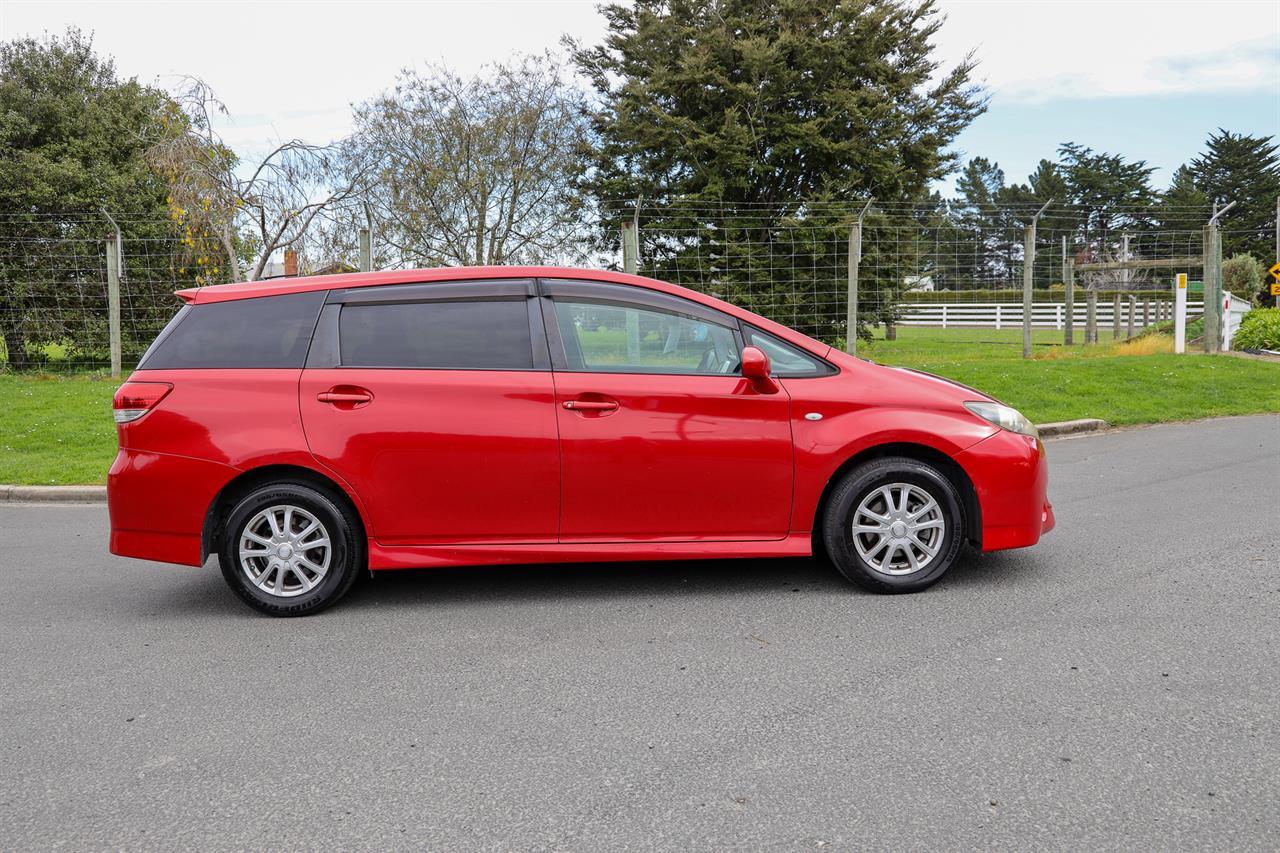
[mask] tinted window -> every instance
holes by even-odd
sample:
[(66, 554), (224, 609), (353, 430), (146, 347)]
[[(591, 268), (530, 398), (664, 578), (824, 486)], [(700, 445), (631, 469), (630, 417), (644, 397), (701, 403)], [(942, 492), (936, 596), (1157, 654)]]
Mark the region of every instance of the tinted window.
[(342, 366), (456, 369), (531, 369), (533, 365), (527, 299), (480, 301), (447, 301), (389, 304), (345, 305), (338, 320)]
[(556, 317), (570, 369), (609, 372), (731, 374), (738, 371), (740, 359), (736, 338), (729, 328), (705, 320), (649, 308), (557, 298), (555, 302)]
[(824, 375), (832, 372), (830, 366), (800, 349), (779, 339), (751, 327), (747, 327), (747, 344), (758, 347), (769, 357), (771, 364), (771, 373), (776, 376), (787, 377), (799, 377)]
[(159, 339), (140, 363), (138, 368), (157, 369), (228, 368), (302, 368), (318, 315), (326, 294), (322, 291), (229, 301), (191, 306), (178, 317), (178, 323), (167, 336)]

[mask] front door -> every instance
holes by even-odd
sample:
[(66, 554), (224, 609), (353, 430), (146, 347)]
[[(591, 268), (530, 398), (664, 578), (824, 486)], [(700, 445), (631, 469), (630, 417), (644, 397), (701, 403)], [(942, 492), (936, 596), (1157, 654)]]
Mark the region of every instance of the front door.
[(555, 378), (562, 461), (561, 542), (764, 540), (783, 538), (789, 530), (793, 472), (792, 440), (786, 391), (763, 395), (739, 375), (741, 339), (733, 319), (678, 297), (625, 286), (580, 282), (544, 282)]
[(556, 542), (560, 469), (552, 375), (547, 368), (545, 336), (531, 281), (353, 288), (333, 295), (324, 310), (300, 386), (300, 407), (307, 439), (314, 456), (353, 487), (365, 504), (376, 540), (385, 545), (405, 545)]

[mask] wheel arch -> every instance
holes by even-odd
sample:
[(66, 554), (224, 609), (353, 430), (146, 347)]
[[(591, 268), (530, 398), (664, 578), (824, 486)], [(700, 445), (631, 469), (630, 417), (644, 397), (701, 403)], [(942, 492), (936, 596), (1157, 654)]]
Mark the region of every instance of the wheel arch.
[(837, 485), (848, 472), (868, 462), (884, 457), (906, 457), (931, 465), (944, 474), (957, 490), (961, 498), (966, 520), (965, 539), (980, 548), (982, 536), (981, 508), (975, 487), (967, 472), (954, 459), (938, 449), (922, 444), (910, 442), (890, 442), (865, 448), (844, 461), (833, 473), (825, 485), (816, 509), (812, 527), (814, 555), (819, 555), (825, 552), (822, 536), (822, 523), (829, 500)]
[(313, 469), (291, 464), (271, 464), (245, 470), (226, 483), (213, 498), (206, 512), (201, 535), (201, 565), (205, 562), (210, 554), (217, 551), (222, 533), (221, 525), (227, 511), (246, 495), (261, 485), (279, 482), (294, 482), (317, 488), (345, 506), (359, 522), (356, 527), (366, 549), (368, 545), (365, 519), (356, 503), (343, 487), (333, 479)]

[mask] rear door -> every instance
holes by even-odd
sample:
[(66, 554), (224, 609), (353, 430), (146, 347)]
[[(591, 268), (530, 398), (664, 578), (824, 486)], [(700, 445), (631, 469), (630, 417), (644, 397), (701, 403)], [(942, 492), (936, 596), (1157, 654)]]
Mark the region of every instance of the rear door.
[(736, 320), (690, 301), (636, 287), (589, 282), (543, 281), (542, 286), (555, 373), (562, 460), (561, 542), (764, 540), (783, 538), (789, 530), (793, 469), (792, 439), (786, 391), (764, 395), (740, 375), (741, 337)]
[(300, 406), (308, 443), (318, 460), (348, 482), (365, 502), (375, 538), (384, 545), (555, 542), (557, 534), (560, 472), (554, 394), (542, 321), (532, 281), (508, 280), (360, 288), (331, 292), (321, 316), (300, 384)]

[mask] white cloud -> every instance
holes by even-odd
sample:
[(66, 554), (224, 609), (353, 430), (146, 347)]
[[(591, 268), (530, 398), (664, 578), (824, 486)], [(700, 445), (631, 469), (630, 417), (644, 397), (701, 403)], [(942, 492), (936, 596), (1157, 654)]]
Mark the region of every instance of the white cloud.
[(350, 128), (350, 104), (366, 99), (391, 86), (399, 69), (442, 61), (466, 73), (517, 53), (557, 49), (564, 32), (593, 42), (605, 29), (592, 0), (441, 0), (430, 2), (323, 2), (171, 0), (167, 2), (59, 2), (55, 0), (1, 0), (0, 5), (0, 38), (60, 32), (71, 23), (94, 33), (96, 48), (115, 57), (121, 73), (172, 88), (183, 75), (197, 75), (210, 84), (232, 113), (222, 128), (228, 144), (258, 148), (293, 137), (322, 143), (344, 135)]
[[(350, 130), (350, 106), (390, 86), (401, 67), (443, 61), (465, 72), (517, 53), (556, 49), (564, 32), (592, 43), (605, 31), (594, 0), (436, 0), (432, 2), (342, 2), (270, 0), (171, 0), (167, 2), (70, 2), (66, 0), (1, 0), (0, 38), (60, 31), (71, 23), (94, 33), (98, 49), (115, 56), (121, 72), (170, 87), (187, 74), (203, 77), (226, 103), (232, 115), (223, 128), (227, 142), (245, 152), (291, 137), (328, 142)], [(1073, 0), (943, 0), (941, 8), (949, 17), (939, 36), (939, 50), (951, 64), (975, 47), (981, 62), (979, 70), (1000, 102), (1218, 91), (1280, 92), (1280, 2)]]
[(1259, 92), (1280, 96), (1280, 3), (1270, 0), (1148, 0), (1144, 2), (1057, 0), (1005, 2), (998, 0), (942, 0), (939, 7), (948, 17), (937, 39), (940, 51), (952, 64), (973, 48), (980, 62), (978, 73), (1000, 101), (1042, 102), (1047, 100), (1221, 92)]

